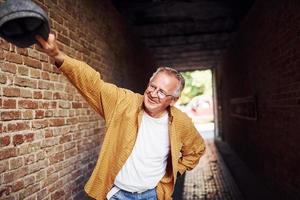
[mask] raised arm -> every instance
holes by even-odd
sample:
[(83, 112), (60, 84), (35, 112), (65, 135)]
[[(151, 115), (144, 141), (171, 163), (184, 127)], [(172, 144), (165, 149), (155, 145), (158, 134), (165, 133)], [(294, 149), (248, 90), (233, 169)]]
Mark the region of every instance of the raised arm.
[(56, 65), (64, 74), (69, 80), (79, 91), (84, 97), (87, 101), (106, 121), (110, 119), (118, 103), (124, 98), (126, 98), (126, 94), (125, 90), (119, 88), (112, 84), (104, 82), (101, 78), (100, 73), (95, 70), (91, 67), (85, 63), (71, 58), (60, 51), (56, 42), (56, 37), (52, 34), (50, 34), (48, 39), (46, 42), (42, 37), (36, 36), (37, 41), (39, 42), (44, 52), (47, 53), (50, 57), (54, 58)]

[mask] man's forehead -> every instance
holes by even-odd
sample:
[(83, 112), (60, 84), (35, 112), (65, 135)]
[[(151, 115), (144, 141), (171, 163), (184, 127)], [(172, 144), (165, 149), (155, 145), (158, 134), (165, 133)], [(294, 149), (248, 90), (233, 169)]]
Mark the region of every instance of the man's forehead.
[(173, 78), (177, 80), (177, 79), (174, 74), (171, 73), (166, 71), (161, 71), (157, 73), (153, 78), (153, 79), (158, 78), (168, 78), (173, 79)]
[(168, 73), (163, 72), (159, 72), (154, 78), (148, 82), (151, 84), (153, 84), (157, 87), (162, 87), (160, 88), (164, 90), (168, 90), (172, 87), (177, 87), (178, 81), (176, 78)]

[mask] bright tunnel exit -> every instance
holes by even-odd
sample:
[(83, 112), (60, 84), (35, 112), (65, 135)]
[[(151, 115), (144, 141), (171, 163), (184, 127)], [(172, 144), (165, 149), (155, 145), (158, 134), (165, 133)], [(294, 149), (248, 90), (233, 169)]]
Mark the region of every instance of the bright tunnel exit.
[(196, 127), (201, 134), (205, 139), (210, 139), (214, 138), (214, 112), (213, 93), (212, 70), (208, 69), (204, 70), (200, 70), (190, 71), (181, 72), (181, 73), (185, 79), (185, 87), (182, 93), (180, 98), (177, 102), (175, 106), (184, 112), (190, 117), (191, 117)]

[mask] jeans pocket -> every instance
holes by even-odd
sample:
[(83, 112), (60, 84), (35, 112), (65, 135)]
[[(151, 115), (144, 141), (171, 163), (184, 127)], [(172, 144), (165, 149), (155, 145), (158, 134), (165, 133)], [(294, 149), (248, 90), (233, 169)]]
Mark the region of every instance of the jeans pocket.
[(122, 191), (120, 190), (114, 194), (109, 200), (120, 200), (123, 199), (119, 197), (119, 193)]

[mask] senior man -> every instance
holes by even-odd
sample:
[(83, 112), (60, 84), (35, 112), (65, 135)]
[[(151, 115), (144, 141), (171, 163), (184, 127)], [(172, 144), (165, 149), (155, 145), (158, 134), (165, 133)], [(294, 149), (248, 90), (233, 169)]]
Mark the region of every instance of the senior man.
[(122, 200), (139, 199), (152, 199), (167, 200), (171, 199), (177, 175), (181, 175), (187, 170), (193, 169), (197, 164), (205, 149), (204, 141), (194, 126), (190, 118), (185, 114), (173, 106), (178, 99), (184, 86), (184, 79), (176, 70), (166, 67), (160, 68), (153, 74), (143, 95), (116, 86), (102, 80), (100, 74), (85, 63), (71, 58), (58, 49), (55, 36), (51, 33), (47, 41), (38, 36), (36, 38), (46, 53), (55, 59), (56, 65), (85, 98), (90, 105), (104, 118), (107, 128), (98, 161), (90, 178), (85, 187), (87, 194), (96, 199)]

